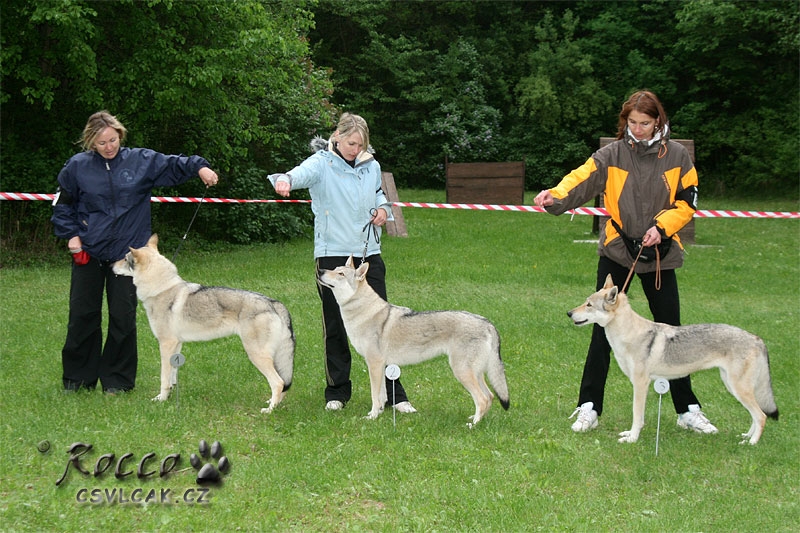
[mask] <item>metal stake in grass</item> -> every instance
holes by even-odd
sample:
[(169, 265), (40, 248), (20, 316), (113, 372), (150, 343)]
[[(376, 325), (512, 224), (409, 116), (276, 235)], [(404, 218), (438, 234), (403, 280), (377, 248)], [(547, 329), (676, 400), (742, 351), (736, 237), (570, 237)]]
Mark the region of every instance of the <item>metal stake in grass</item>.
[(400, 376), (401, 372), (400, 367), (394, 364), (391, 364), (386, 367), (385, 372), (386, 377), (392, 382), (392, 397), (393, 419), (393, 425), (396, 430), (396, 413), (395, 386), (395, 382)]
[(656, 439), (655, 455), (658, 456), (661, 414), (661, 409), (663, 394), (669, 391), (670, 386), (668, 380), (661, 378), (657, 378), (654, 383), (654, 389), (659, 395), (658, 413), (658, 417)]
[[(175, 370), (175, 371), (185, 363), (186, 357), (181, 353), (180, 352), (173, 354), (170, 358), (170, 364)], [(180, 409), (179, 408), (179, 392), (177, 381), (173, 384), (175, 399), (176, 397), (176, 410)]]

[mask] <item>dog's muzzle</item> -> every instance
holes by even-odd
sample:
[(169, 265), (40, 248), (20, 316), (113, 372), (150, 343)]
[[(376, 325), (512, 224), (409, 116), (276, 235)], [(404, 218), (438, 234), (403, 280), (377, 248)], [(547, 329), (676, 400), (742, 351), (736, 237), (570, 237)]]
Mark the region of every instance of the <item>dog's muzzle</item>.
[(322, 277), (327, 271), (323, 269), (318, 269), (316, 273), (316, 279), (318, 284), (325, 287), (330, 288), (331, 288), (331, 285), (323, 281)]
[(574, 318), (573, 319), (573, 314), (574, 310), (572, 310), (567, 312), (568, 317), (572, 319), (574, 324), (578, 326), (584, 325), (589, 321), (585, 320), (579, 321)]

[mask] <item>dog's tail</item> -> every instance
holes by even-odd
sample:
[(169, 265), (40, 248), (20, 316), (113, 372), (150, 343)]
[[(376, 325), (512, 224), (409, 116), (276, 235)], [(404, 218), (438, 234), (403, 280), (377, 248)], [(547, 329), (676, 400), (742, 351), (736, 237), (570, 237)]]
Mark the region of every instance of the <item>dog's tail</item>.
[(498, 398), (503, 408), (508, 411), (510, 405), (510, 398), (505, 373), (504, 364), (501, 357), (500, 346), (500, 338), (498, 332), (493, 327), (493, 348), (492, 353), (496, 356), (489, 361), (487, 374), (488, 379)]
[(772, 388), (771, 381), (768, 351), (763, 341), (759, 339), (759, 353), (756, 360), (756, 366), (754, 378), (755, 394), (759, 406), (766, 415), (774, 420), (778, 420), (779, 415), (778, 408), (775, 401)]

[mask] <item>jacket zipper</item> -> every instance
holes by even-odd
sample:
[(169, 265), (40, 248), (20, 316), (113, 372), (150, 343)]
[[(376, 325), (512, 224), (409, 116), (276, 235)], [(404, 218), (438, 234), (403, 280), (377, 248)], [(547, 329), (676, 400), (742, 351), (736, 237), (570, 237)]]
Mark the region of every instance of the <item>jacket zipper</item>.
[(112, 240), (116, 240), (117, 236), (116, 227), (118, 223), (117, 210), (117, 200), (113, 184), (113, 176), (108, 160), (104, 161), (107, 171), (108, 180), (112, 203), (111, 204), (113, 221), (110, 229), (111, 235)]

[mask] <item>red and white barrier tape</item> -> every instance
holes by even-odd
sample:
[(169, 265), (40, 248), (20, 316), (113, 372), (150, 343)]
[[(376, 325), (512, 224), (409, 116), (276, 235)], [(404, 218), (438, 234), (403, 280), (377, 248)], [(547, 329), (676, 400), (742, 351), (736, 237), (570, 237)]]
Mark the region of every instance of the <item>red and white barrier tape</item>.
[[(526, 205), (463, 204), (406, 202), (394, 202), (393, 205), (403, 207), (477, 210), (531, 212), (546, 212), (543, 208)], [(258, 203), (310, 203), (310, 200), (274, 199), (240, 199), (185, 197), (151, 197), (151, 201), (157, 203), (210, 203), (225, 204)], [(697, 210), (694, 217), (705, 218), (767, 218), (800, 219), (800, 212), (777, 212), (726, 210)], [(20, 200), (24, 201), (41, 200), (53, 201), (54, 194), (0, 192), (0, 200)], [(599, 216), (608, 216), (608, 212), (604, 208), (590, 207), (581, 207), (568, 212), (573, 214)]]

